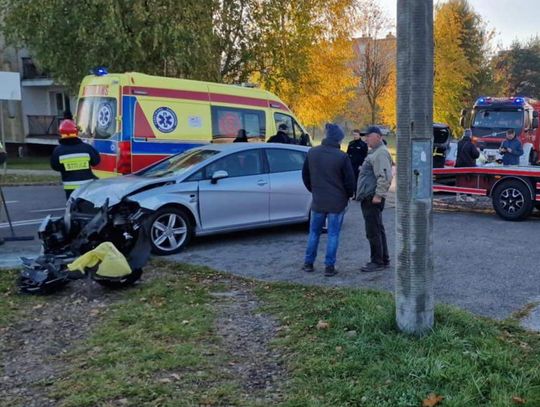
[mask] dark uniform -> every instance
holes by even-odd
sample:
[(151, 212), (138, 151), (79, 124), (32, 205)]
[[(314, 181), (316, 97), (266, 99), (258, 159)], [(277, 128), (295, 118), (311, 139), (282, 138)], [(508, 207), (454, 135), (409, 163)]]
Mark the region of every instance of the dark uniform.
[(366, 143), (360, 139), (356, 140), (352, 140), (348, 146), (347, 153), (351, 161), (355, 177), (357, 181), (359, 173), (359, 169), (362, 165), (368, 153), (368, 147)]
[(55, 148), (51, 157), (50, 162), (52, 169), (60, 172), (67, 199), (75, 189), (97, 178), (90, 168), (100, 163), (100, 155), (92, 146), (85, 143), (77, 137), (76, 126), (71, 120), (64, 120), (59, 129), (62, 137), (59, 141), (60, 145)]

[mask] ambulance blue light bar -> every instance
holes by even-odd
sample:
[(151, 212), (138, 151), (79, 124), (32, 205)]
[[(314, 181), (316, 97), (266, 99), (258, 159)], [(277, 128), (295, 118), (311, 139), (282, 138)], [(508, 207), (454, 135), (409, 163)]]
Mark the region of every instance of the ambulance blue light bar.
[(92, 74), (96, 76), (104, 76), (108, 74), (107, 68), (106, 68), (102, 66), (100, 66), (93, 68), (91, 71)]
[(523, 105), (525, 102), (524, 98), (520, 97), (516, 97), (515, 99), (514, 97), (514, 103), (516, 104)]

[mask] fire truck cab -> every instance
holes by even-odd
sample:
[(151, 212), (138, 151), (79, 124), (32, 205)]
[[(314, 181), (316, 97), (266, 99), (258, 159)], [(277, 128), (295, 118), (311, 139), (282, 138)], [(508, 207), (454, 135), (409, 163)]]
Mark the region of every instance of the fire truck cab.
[(469, 127), (472, 132), (472, 141), (482, 150), (487, 162), (493, 162), (501, 159), (498, 149), (505, 138), (506, 130), (514, 129), (517, 138), (521, 141), (524, 151), (522, 164), (529, 165), (539, 165), (540, 136), (538, 132), (538, 113), (540, 109), (540, 101), (534, 99), (519, 97), (481, 97), (477, 99), (471, 112), (469, 123), (467, 123), (468, 110), (462, 110), (461, 123), (463, 128)]

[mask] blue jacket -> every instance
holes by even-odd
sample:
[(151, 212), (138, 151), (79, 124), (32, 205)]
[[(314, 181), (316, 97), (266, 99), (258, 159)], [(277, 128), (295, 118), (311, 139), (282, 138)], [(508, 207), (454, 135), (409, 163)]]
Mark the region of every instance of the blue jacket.
[(523, 153), (523, 149), (520, 141), (516, 138), (509, 140), (508, 139), (504, 140), (501, 146), (503, 148), (509, 148), (513, 151), (509, 152), (504, 152), (502, 160), (504, 165), (519, 165), (519, 158)]

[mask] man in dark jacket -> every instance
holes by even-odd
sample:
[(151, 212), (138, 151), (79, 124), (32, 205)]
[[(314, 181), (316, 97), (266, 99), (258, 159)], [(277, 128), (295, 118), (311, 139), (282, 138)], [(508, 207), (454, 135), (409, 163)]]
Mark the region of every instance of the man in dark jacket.
[(278, 132), (273, 136), (269, 138), (267, 142), (270, 143), (294, 144), (293, 140), (288, 136), (288, 128), (287, 124), (283, 123), (281, 123), (278, 127)]
[(511, 165), (519, 165), (519, 157), (523, 155), (523, 149), (520, 141), (516, 138), (515, 129), (509, 129), (506, 134), (506, 138), (501, 145), (499, 151), (503, 156), (502, 160), (504, 166)]
[(355, 176), (355, 180), (358, 180), (359, 168), (363, 163), (368, 153), (368, 147), (366, 143), (361, 139), (362, 134), (361, 134), (360, 130), (356, 129), (352, 131), (353, 139), (348, 145), (347, 154), (350, 158), (353, 169)]
[(472, 143), (471, 139), (472, 133), (470, 129), (466, 129), (462, 138), (458, 143), (456, 160), (455, 167), (476, 167), (476, 160), (480, 154), (480, 150)]
[(62, 180), (67, 200), (73, 191), (79, 187), (95, 179), (95, 175), (92, 173), (91, 166), (95, 166), (99, 164), (100, 160), (100, 155), (93, 147), (83, 142), (78, 136), (78, 130), (75, 124), (72, 120), (63, 120), (59, 127), (60, 136), (59, 145), (54, 150), (50, 160), (52, 169), (61, 173)]
[(312, 193), (313, 199), (311, 209), (310, 229), (303, 270), (307, 272), (315, 271), (313, 266), (317, 253), (319, 240), (326, 218), (328, 221), (328, 237), (325, 262), (325, 276), (332, 276), (336, 274), (335, 265), (341, 227), (349, 198), (353, 196), (355, 185), (354, 173), (348, 156), (340, 150), (340, 144), (344, 137), (343, 131), (338, 125), (327, 123), (325, 129), (325, 138), (320, 145), (309, 150), (302, 171), (302, 176), (305, 187)]

